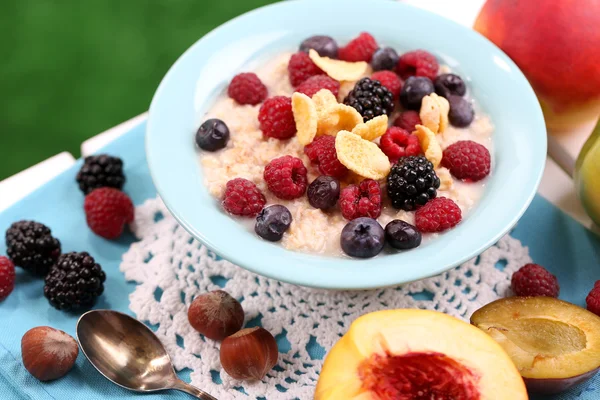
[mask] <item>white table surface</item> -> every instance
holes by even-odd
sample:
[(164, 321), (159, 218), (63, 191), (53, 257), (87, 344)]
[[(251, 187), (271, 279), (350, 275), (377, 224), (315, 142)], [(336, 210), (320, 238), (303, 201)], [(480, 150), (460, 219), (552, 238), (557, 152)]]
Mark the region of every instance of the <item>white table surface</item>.
[[(67, 169), (75, 163), (75, 158), (67, 152), (63, 152), (0, 182), (0, 211), (5, 209)], [(546, 168), (538, 192), (544, 197), (587, 227), (592, 227), (592, 222), (586, 214), (576, 196), (573, 181), (553, 160), (547, 159)], [(407, 3), (435, 12), (464, 25), (471, 26), (485, 0), (403, 0)], [(144, 113), (93, 137), (81, 144), (81, 155), (85, 156), (93, 153), (123, 134), (148, 116)], [(553, 136), (554, 141), (563, 147), (574, 159), (593, 128), (593, 123), (567, 135)]]

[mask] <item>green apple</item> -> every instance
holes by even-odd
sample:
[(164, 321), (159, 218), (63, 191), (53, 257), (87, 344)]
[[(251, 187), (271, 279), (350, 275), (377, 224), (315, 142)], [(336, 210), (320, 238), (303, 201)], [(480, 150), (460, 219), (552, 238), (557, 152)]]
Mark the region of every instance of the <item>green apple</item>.
[(596, 224), (600, 227), (600, 120), (591, 135), (583, 147), (576, 163), (575, 179), (578, 195), (587, 213)]

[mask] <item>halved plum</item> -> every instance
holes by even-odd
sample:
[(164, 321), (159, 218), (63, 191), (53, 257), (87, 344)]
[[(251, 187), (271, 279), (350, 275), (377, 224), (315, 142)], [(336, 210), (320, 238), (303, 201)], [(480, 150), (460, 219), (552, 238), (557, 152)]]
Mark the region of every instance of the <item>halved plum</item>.
[(600, 367), (600, 317), (578, 306), (550, 297), (511, 297), (495, 301), (476, 311), (471, 318), (471, 323), (491, 336), (500, 344), (509, 355), (523, 377), (530, 392), (549, 394), (561, 392), (592, 377)]

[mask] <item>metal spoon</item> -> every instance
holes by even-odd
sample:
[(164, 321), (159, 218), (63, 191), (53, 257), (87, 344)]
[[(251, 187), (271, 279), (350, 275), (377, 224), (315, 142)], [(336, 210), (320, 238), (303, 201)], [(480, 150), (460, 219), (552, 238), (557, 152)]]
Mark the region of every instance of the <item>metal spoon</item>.
[(153, 392), (172, 389), (187, 393), (203, 400), (218, 400), (207, 393), (184, 382), (177, 377), (168, 354), (160, 341), (146, 325), (127, 315), (119, 312), (108, 310), (93, 310), (82, 315), (78, 321), (76, 329), (77, 338), (82, 351), (89, 361), (104, 377), (123, 388), (138, 392)]

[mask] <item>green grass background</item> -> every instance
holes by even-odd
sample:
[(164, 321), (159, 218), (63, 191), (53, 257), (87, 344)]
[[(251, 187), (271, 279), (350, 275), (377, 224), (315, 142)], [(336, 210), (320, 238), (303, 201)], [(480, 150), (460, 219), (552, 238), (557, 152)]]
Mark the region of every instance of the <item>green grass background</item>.
[(147, 110), (155, 89), (168, 68), (185, 49), (211, 29), (240, 14), (277, 0), (1, 0), (0, 5), (0, 162), (0, 180), (62, 151), (68, 151), (78, 158), (80, 142)]

